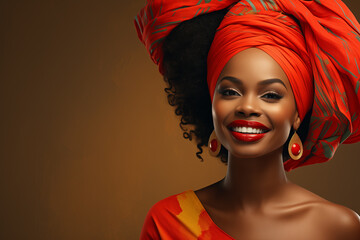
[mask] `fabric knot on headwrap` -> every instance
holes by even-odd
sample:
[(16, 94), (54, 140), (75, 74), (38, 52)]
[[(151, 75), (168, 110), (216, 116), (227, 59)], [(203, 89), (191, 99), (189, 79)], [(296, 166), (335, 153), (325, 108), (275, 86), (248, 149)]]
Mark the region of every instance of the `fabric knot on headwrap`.
[(284, 168), (288, 171), (297, 167), (327, 161), (332, 158), (337, 148), (340, 143), (352, 143), (360, 141), (360, 94), (359, 90), (360, 86), (360, 26), (354, 16), (344, 3), (339, 0), (329, 0), (325, 1), (313, 0), (250, 0), (235, 1), (227, 0), (192, 0), (182, 1), (160, 0), (149, 0), (147, 4), (135, 18), (135, 25), (140, 39), (146, 46), (154, 62), (159, 65), (159, 70), (163, 75), (162, 64), (162, 42), (169, 32), (182, 22), (200, 15), (223, 9), (229, 9), (217, 30), (207, 58), (208, 68), (207, 78), (211, 99), (214, 92), (217, 80), (225, 64), (237, 53), (248, 48), (255, 47), (264, 51), (274, 58), (286, 73), (293, 91), (299, 116), (303, 120), (305, 115), (310, 112), (310, 123), (308, 136), (303, 144), (304, 150), (302, 158), (296, 161), (289, 159), (284, 164)]

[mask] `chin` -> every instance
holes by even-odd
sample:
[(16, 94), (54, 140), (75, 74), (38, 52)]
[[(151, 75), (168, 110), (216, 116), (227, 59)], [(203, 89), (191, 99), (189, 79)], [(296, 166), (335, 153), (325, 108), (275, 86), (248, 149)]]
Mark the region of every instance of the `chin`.
[(241, 159), (247, 159), (258, 158), (265, 155), (259, 153), (258, 154), (254, 154), (248, 153), (249, 154), (238, 153), (234, 152), (236, 153), (230, 153), (233, 157)]
[(274, 150), (269, 150), (269, 149), (264, 151), (264, 150), (265, 149), (258, 146), (249, 147), (251, 146), (245, 146), (247, 147), (243, 147), (243, 149), (238, 149), (234, 148), (229, 151), (228, 149), (228, 151), (233, 157), (238, 158), (245, 158), (247, 159), (264, 157), (268, 155), (272, 155), (277, 153), (282, 154), (283, 149), (282, 146), (278, 148), (272, 149)]

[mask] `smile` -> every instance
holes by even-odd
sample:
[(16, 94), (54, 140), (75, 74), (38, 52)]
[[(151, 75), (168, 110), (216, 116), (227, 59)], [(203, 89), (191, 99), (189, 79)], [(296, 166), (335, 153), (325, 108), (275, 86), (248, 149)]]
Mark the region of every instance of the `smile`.
[(254, 134), (265, 133), (266, 131), (266, 130), (254, 128), (248, 127), (233, 127), (229, 129), (231, 129), (231, 130), (239, 133), (250, 134)]
[(237, 120), (236, 120), (231, 123), (228, 126), (229, 129), (234, 138), (240, 141), (251, 142), (256, 141), (264, 137), (266, 133), (270, 131), (271, 130), (264, 125), (258, 122), (253, 121)]
[(262, 133), (244, 133), (233, 131), (231, 131), (232, 136), (236, 139), (240, 141), (251, 142), (259, 140), (265, 136), (266, 132)]

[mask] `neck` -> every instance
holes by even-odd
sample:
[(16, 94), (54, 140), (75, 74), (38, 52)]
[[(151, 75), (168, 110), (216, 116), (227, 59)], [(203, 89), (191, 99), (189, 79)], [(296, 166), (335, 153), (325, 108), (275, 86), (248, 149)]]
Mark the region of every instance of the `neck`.
[(227, 199), (230, 199), (229, 205), (230, 204), (239, 209), (256, 209), (260, 208), (265, 204), (270, 201), (273, 196), (278, 196), (287, 184), (289, 183), (286, 176), (283, 166), (282, 153), (282, 148), (265, 156), (262, 156), (258, 158), (237, 158), (229, 153), (228, 166), (226, 177), (222, 181), (222, 188)]

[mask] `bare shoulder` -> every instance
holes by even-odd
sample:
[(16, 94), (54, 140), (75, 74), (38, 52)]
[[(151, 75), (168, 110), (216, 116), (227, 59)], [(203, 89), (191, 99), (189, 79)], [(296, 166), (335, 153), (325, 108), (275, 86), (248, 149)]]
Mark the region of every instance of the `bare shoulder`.
[(314, 220), (321, 222), (321, 226), (330, 234), (329, 239), (338, 240), (336, 239), (356, 240), (360, 240), (360, 218), (358, 214), (354, 211), (344, 206), (326, 201), (325, 201), (315, 205), (317, 206), (313, 208), (314, 216)]
[(292, 186), (296, 193), (292, 195), (296, 197), (297, 201), (301, 207), (308, 214), (303, 215), (303, 220), (313, 226), (318, 234), (321, 233), (318, 239), (336, 240), (360, 240), (360, 217), (356, 212), (346, 207), (329, 201), (297, 185), (296, 186)]

